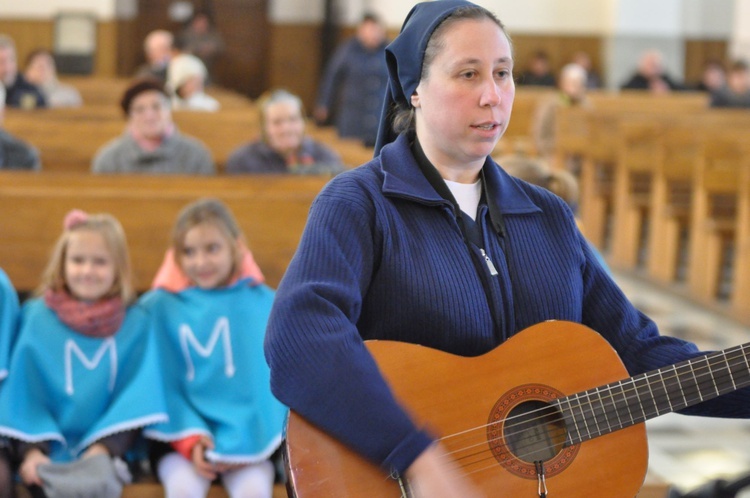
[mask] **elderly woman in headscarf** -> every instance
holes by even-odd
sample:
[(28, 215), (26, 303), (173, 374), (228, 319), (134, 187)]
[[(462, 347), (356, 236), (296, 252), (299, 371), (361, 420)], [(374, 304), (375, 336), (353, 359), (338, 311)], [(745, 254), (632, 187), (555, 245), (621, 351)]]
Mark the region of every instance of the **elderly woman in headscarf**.
[[(480, 428), (472, 458), (462, 460), (446, 451), (449, 442), (416, 418), (402, 394), (431, 397), (435, 412), (449, 411), (459, 418), (475, 397), (489, 388), (486, 382), (519, 377), (519, 372), (502, 364), (464, 399), (453, 394), (474, 377), (470, 367), (438, 384), (434, 393), (405, 388), (397, 398), (363, 341), (374, 339), (411, 343), (470, 358), (487, 353), (522, 330), (550, 319), (581, 323), (603, 334), (633, 374), (699, 355), (695, 346), (672, 338), (660, 337), (653, 322), (636, 310), (596, 260), (565, 203), (550, 192), (509, 176), (489, 155), (509, 123), (514, 94), (512, 44), (502, 24), (485, 9), (463, 0), (443, 0), (416, 4), (385, 54), (391, 79), (374, 160), (333, 178), (313, 203), (300, 244), (279, 287), (268, 324), (265, 347), (274, 395), (302, 418), (393, 477), (417, 497), (532, 496), (543, 492), (546, 455), (510, 454), (501, 438), (488, 442), (489, 423), (495, 392)], [(750, 416), (750, 394), (744, 391), (735, 398), (728, 395), (702, 407), (702, 414)], [(503, 456), (532, 469), (512, 484), (501, 479), (509, 473), (502, 465)], [(319, 496), (342, 496), (343, 479), (323, 479), (314, 468), (317, 486), (334, 486)], [(432, 379), (440, 370), (437, 362), (400, 372)], [(474, 474), (456, 469), (473, 461), (484, 462)], [(383, 355), (378, 358), (406, 363), (411, 355)], [(307, 470), (293, 464), (295, 484)], [(365, 496), (382, 496), (372, 489), (359, 492)], [(442, 410), (440, 400), (454, 400)], [(334, 466), (333, 457), (318, 461)]]
[(304, 175), (309, 174), (323, 174), (334, 175), (343, 171), (344, 167), (340, 157), (336, 151), (306, 135), (302, 101), (299, 97), (283, 89), (276, 89), (261, 96), (257, 101), (261, 131), (259, 139), (242, 145), (233, 151), (228, 158), (225, 168), (229, 174), (250, 173), (275, 174), (287, 173)]

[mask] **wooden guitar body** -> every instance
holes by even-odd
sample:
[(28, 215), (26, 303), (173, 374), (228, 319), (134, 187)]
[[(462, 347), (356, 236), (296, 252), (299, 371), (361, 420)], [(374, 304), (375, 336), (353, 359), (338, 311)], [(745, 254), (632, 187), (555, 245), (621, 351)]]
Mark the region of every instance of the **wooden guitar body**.
[[(563, 447), (569, 429), (564, 419), (540, 422), (534, 411), (569, 395), (627, 378), (628, 374), (616, 353), (599, 334), (581, 325), (567, 322), (549, 321), (532, 327), (515, 336), (493, 351), (478, 357), (461, 357), (419, 346), (389, 341), (370, 341), (368, 346), (395, 395), (410, 411), (414, 419), (441, 439), (441, 443), (463, 470), (488, 497), (538, 498), (540, 482), (534, 463), (537, 458), (543, 461), (547, 492), (551, 498), (601, 497), (612, 498), (636, 496), (646, 475), (648, 453), (644, 423), (638, 423), (593, 439)], [(292, 412), (287, 429), (287, 453), (290, 487), (295, 496), (301, 498), (367, 497), (406, 497), (397, 481)], [(538, 427), (530, 429), (514, 447), (512, 443), (515, 431), (506, 424), (523, 416)], [(526, 454), (525, 449), (532, 445), (553, 439), (554, 451), (548, 454)], [(526, 408), (531, 409), (531, 414), (520, 413)]]

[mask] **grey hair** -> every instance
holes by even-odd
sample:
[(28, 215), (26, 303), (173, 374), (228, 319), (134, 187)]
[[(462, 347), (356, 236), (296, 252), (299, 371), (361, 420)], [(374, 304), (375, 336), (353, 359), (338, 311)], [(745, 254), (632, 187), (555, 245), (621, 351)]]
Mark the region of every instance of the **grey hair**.
[(282, 102), (287, 102), (296, 105), (299, 110), (301, 115), (304, 115), (304, 106), (300, 97), (284, 89), (276, 89), (265, 93), (259, 98), (257, 103), (261, 128), (261, 134), (263, 139), (266, 140), (265, 131), (265, 124), (266, 114), (268, 107), (274, 104)]
[(15, 52), (16, 46), (14, 40), (9, 36), (5, 34), (0, 34), (0, 48), (9, 48), (14, 50)]
[(575, 78), (581, 82), (585, 82), (587, 78), (587, 70), (580, 65), (576, 63), (571, 63), (564, 65), (560, 72), (562, 78), (566, 79), (569, 78)]

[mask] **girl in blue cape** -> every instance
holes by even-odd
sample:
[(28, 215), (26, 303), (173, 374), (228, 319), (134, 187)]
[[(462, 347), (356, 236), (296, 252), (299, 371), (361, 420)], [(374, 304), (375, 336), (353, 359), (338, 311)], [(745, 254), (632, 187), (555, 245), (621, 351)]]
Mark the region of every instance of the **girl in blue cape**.
[[(25, 303), (21, 311), (20, 327), (0, 396), (0, 434), (18, 440), (19, 476), (34, 496), (45, 496), (45, 492), (66, 493), (45, 477), (69, 463), (102, 460), (113, 470), (112, 459), (122, 456), (131, 446), (141, 428), (166, 419), (151, 319), (140, 306), (132, 306), (134, 295), (125, 236), (119, 221), (107, 214), (88, 215), (80, 211), (73, 211), (65, 217), (63, 234), (59, 237), (36, 297)], [(117, 478), (114, 474), (90, 476), (92, 489), (74, 496), (89, 496), (111, 483), (98, 483), (93, 481)], [(69, 482), (76, 490), (80, 492), (80, 482)]]
[[(0, 387), (8, 372), (8, 365), (10, 354), (17, 332), (17, 320), (19, 309), (18, 295), (6, 273), (0, 268)], [(12, 478), (10, 466), (9, 441), (4, 438), (0, 437), (0, 498), (9, 498), (12, 487)]]
[(179, 216), (173, 231), (172, 245), (154, 282), (154, 290), (142, 298), (142, 303), (150, 309), (157, 322), (160, 353), (167, 396), (169, 422), (154, 426), (145, 434), (149, 438), (172, 443), (165, 455), (154, 455), (158, 475), (169, 497), (205, 497), (213, 480), (220, 477), (231, 498), (271, 497), (275, 473), (270, 457), (280, 445), (286, 408), (271, 394), (269, 369), (264, 359), (262, 347), (274, 292), (263, 283), (263, 277), (243, 241), (242, 233), (228, 208), (217, 200), (204, 199), (187, 206)]

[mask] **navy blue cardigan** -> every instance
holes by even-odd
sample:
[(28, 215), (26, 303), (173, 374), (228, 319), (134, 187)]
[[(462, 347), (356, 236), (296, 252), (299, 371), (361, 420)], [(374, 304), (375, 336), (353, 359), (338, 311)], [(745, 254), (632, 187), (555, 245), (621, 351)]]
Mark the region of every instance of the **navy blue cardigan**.
[[(498, 274), (493, 276), (480, 248), (464, 241), (452, 204), (441, 197), (422, 174), (410, 150), (408, 140), (402, 135), (369, 163), (333, 178), (313, 203), (300, 245), (279, 287), (268, 325), (265, 352), (271, 368), (273, 392), (280, 400), (311, 421), (388, 470), (404, 471), (431, 442), (431, 436), (413, 422), (394, 400), (362, 342), (364, 338), (408, 341), (466, 356), (483, 354), (524, 328), (552, 318), (582, 323), (601, 333), (618, 352), (631, 375), (697, 356), (695, 345), (659, 335), (654, 323), (634, 308), (593, 255), (564, 202), (548, 192), (511, 177), (489, 158), (484, 166), (485, 186), (503, 214), (504, 231), (493, 225), (486, 206), (480, 207), (477, 218), (482, 227), (485, 250)], [(750, 392), (745, 390), (693, 407), (689, 412), (717, 416), (750, 416)]]

